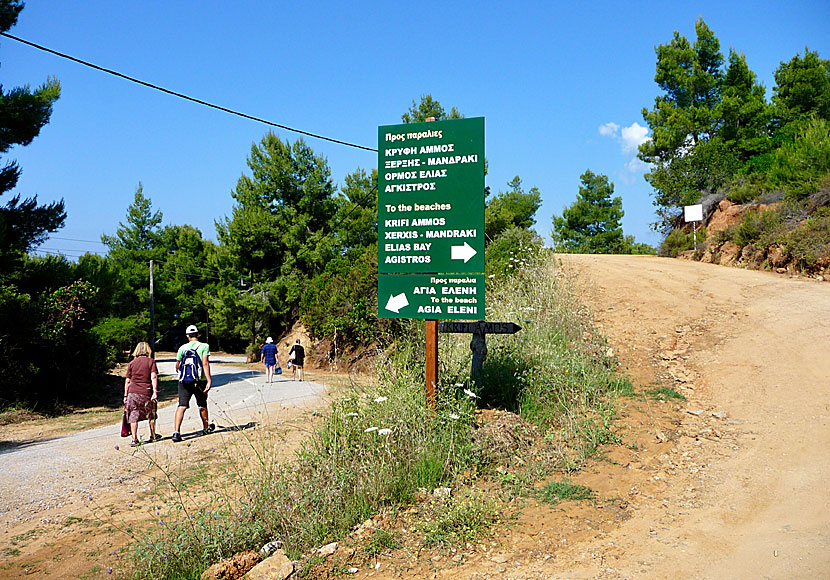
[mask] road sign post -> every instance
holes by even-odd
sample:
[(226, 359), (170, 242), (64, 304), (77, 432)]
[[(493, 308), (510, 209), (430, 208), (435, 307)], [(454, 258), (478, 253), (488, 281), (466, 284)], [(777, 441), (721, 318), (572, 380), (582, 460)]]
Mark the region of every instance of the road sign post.
[(478, 322), (445, 322), (440, 324), (439, 329), (441, 333), (472, 333), (472, 338), (470, 346), (472, 351), (471, 376), (474, 382), (480, 383), (484, 361), (487, 355), (486, 334), (514, 334), (522, 328), (513, 322), (490, 322), (480, 321)]
[(417, 318), (426, 320), (426, 391), (429, 404), (435, 407), (435, 387), (437, 383), (437, 353), (438, 319), (474, 320), (484, 317), (484, 118), (470, 118), (378, 127), (378, 318)]
[(695, 204), (697, 205), (684, 206), (684, 218), (685, 222), (692, 222), (693, 226), (693, 242), (695, 251), (697, 251), (696, 228), (696, 223), (699, 221), (703, 222), (703, 208), (702, 204)]

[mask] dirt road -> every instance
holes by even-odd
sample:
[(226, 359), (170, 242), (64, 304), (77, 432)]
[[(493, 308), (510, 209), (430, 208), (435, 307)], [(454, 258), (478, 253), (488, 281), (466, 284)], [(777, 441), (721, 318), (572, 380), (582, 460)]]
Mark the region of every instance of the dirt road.
[(580, 269), (589, 283), (588, 298), (620, 358), (636, 380), (674, 386), (688, 398), (677, 419), (667, 416), (646, 427), (655, 437), (640, 450), (640, 463), (629, 467), (651, 467), (631, 496), (633, 516), (616, 528), (557, 557), (549, 577), (588, 578), (829, 578), (830, 570), (830, 285), (812, 280), (791, 279), (771, 274), (647, 256), (563, 256), (566, 265)]

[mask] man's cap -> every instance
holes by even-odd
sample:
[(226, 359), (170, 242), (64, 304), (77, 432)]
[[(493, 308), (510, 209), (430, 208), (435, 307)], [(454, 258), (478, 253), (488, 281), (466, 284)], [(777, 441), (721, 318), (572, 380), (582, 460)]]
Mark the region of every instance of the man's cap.
[(198, 334), (198, 330), (196, 326), (194, 325), (189, 325), (186, 329), (186, 334)]
[(266, 343), (271, 344), (269, 343), (273, 343), (273, 341), (272, 337), (269, 336), (268, 338), (267, 336)]

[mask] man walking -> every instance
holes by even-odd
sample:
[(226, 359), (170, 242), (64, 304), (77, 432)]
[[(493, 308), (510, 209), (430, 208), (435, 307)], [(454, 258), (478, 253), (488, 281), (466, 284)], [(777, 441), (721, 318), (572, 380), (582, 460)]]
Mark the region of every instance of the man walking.
[(299, 380), (302, 381), (303, 379), (304, 355), (305, 357), (304, 349), (299, 338), (289, 351), (288, 359), (292, 366), (292, 380), (296, 380), (297, 372), (299, 375)]
[(171, 438), (174, 442), (182, 441), (180, 430), (186, 410), (189, 406), (191, 397), (195, 397), (203, 425), (203, 434), (209, 434), (215, 430), (215, 425), (209, 422), (207, 403), (207, 395), (212, 385), (209, 357), (210, 353), (209, 345), (198, 341), (199, 333), (196, 325), (189, 325), (185, 331), (189, 341), (180, 347), (177, 353), (176, 368), (178, 375), (178, 395), (179, 401), (174, 420), (174, 432)]

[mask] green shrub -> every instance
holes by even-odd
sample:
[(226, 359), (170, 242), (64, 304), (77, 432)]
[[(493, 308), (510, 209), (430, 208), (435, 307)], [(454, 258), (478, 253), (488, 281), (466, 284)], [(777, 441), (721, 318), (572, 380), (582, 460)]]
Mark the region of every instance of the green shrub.
[(525, 265), (536, 258), (543, 248), (543, 241), (534, 231), (512, 225), (500, 233), (488, 246), (486, 250), (486, 273), (489, 279), (509, 277), (522, 270)]
[(776, 151), (775, 160), (769, 172), (769, 180), (772, 185), (784, 189), (787, 200), (796, 201), (805, 199), (818, 190), (822, 182), (830, 173), (830, 123), (825, 119), (813, 116), (792, 143), (785, 143)]
[(740, 204), (746, 204), (756, 200), (762, 197), (768, 193), (767, 186), (767, 180), (765, 175), (753, 174), (748, 176), (743, 175), (733, 178), (730, 181), (722, 190), (728, 200)]
[(98, 290), (85, 282), (79, 281), (51, 290), (43, 290), (37, 297), (20, 291), (16, 285), (0, 284), (0, 404), (21, 402), (39, 405), (41, 410), (52, 411), (62, 404), (87, 399), (96, 384), (101, 383), (110, 361), (106, 347), (96, 334), (91, 331), (86, 316), (86, 306)]
[(469, 493), (459, 497), (449, 499), (447, 505), (441, 506), (436, 515), (426, 520), (421, 526), (425, 545), (430, 546), (436, 545), (446, 547), (465, 543), (473, 540), (498, 520), (503, 508), (496, 500), (486, 498), (481, 494)]
[(92, 329), (111, 350), (113, 354), (132, 350), (139, 341), (148, 341), (149, 329), (149, 316), (146, 312), (122, 318), (118, 317), (108, 317), (99, 321)]
[(347, 344), (364, 344), (377, 339), (394, 327), (394, 322), (377, 319), (377, 245), (366, 248), (354, 249), (328, 263), (324, 272), (313, 279), (301, 298), (299, 307), (301, 319), (314, 337), (341, 341)]
[(830, 207), (822, 207), (797, 227), (778, 236), (777, 241), (780, 246), (787, 250), (790, 255), (799, 262), (801, 268), (806, 269), (813, 268), (821, 260), (830, 260)]
[(744, 213), (740, 223), (730, 228), (730, 236), (733, 242), (742, 247), (753, 244), (763, 247), (767, 247), (774, 242), (783, 225), (781, 213), (775, 210), (765, 210), (763, 211), (749, 211)]
[(676, 257), (681, 253), (688, 250), (694, 249), (695, 239), (697, 240), (697, 245), (699, 249), (704, 247), (706, 236), (706, 227), (701, 227), (697, 229), (696, 236), (685, 232), (681, 229), (672, 230), (663, 241), (658, 252), (660, 256)]
[(620, 254), (647, 255), (653, 255), (657, 253), (656, 249), (650, 245), (645, 243), (638, 243), (633, 235), (625, 235), (622, 247)]

